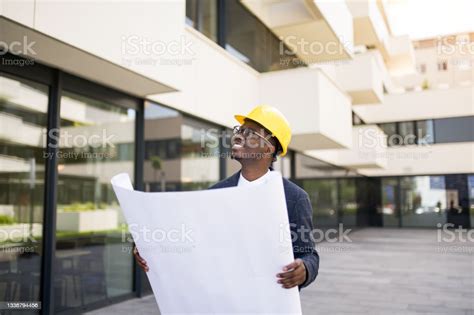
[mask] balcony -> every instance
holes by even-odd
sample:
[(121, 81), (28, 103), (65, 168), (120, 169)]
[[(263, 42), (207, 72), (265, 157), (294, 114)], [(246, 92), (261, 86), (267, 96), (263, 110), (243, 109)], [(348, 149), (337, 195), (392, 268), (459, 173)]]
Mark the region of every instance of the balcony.
[(353, 33), (352, 16), (344, 1), (331, 2), (318, 0), (311, 1), (299, 0), (285, 0), (281, 1), (263, 0), (243, 0), (242, 3), (278, 36), (282, 39), (289, 48), (301, 59), (309, 64), (320, 62), (347, 59), (351, 59), (353, 48)]
[(457, 143), (449, 143), (426, 145), (417, 145), (409, 146), (389, 147), (386, 152), (387, 160), (387, 165), (385, 169), (363, 168), (358, 169), (358, 174), (369, 176), (392, 176), (423, 174), (441, 175), (448, 174), (461, 174), (472, 173), (474, 169), (474, 142), (461, 142)]
[(360, 126), (354, 126), (352, 130), (352, 148), (348, 149), (318, 150), (305, 151), (305, 154), (329, 163), (335, 165), (351, 169), (366, 168), (370, 169), (375, 168), (385, 168), (387, 164), (386, 155), (386, 151), (387, 147), (386, 142), (386, 137), (382, 130), (377, 125), (362, 125)]
[(389, 35), (389, 33), (382, 14), (377, 4), (377, 1), (373, 0), (374, 1), (347, 1), (348, 7), (353, 17), (354, 29), (354, 45), (374, 46), (381, 45)]
[(384, 99), (384, 103), (378, 106), (364, 105), (357, 106), (353, 108), (354, 112), (363, 120), (367, 123), (375, 123), (418, 120), (452, 117), (469, 116), (474, 115), (473, 98), (474, 100), (474, 86), (467, 87), (459, 87), (448, 89), (435, 89), (410, 92), (399, 94), (385, 95)]
[(383, 89), (382, 72), (379, 64), (377, 64), (375, 53), (367, 52), (362, 54), (356, 54), (353, 59), (336, 66), (336, 78), (342, 89), (344, 90), (351, 96), (353, 105), (364, 104), (378, 104), (383, 102)]
[(398, 76), (415, 73), (416, 69), (415, 57), (413, 45), (409, 37), (407, 36), (396, 36), (398, 37), (389, 36), (386, 41), (387, 56), (386, 61), (387, 67), (391, 75)]
[(352, 143), (351, 102), (350, 97), (336, 86), (333, 82), (322, 70), (315, 68), (299, 68), (295, 69), (262, 74), (259, 79), (260, 95), (260, 102), (274, 106), (283, 112), (289, 121), (293, 131), (293, 135), (290, 147), (297, 150), (330, 149), (351, 147)]
[(0, 113), (0, 138), (5, 140), (16, 144), (34, 147), (44, 147), (46, 143), (46, 137), (43, 136), (46, 135), (46, 128), (40, 127), (39, 126), (24, 122), (21, 117), (10, 114), (4, 113)]

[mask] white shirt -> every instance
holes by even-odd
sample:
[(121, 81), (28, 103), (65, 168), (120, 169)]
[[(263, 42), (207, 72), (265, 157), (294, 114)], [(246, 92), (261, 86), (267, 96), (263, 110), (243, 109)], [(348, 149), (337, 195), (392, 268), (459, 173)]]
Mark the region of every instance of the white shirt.
[(252, 181), (249, 181), (243, 177), (242, 172), (240, 172), (240, 176), (238, 182), (238, 186), (242, 186), (253, 185), (259, 183), (260, 183), (266, 179), (270, 174), (270, 170), (268, 169), (266, 173), (260, 177)]

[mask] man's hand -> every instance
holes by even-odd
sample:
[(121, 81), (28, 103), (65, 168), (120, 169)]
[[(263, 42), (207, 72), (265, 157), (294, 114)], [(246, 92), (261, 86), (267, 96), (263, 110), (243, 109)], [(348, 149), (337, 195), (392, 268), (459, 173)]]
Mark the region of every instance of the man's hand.
[(147, 266), (147, 262), (141, 257), (136, 247), (134, 247), (133, 252), (133, 254), (138, 265), (146, 272), (150, 271), (149, 270), (149, 267)]
[(291, 263), (287, 265), (283, 268), (283, 272), (277, 274), (278, 281), (277, 282), (281, 284), (283, 288), (287, 288), (288, 289), (300, 285), (305, 282), (306, 276), (306, 268), (302, 260), (298, 258)]

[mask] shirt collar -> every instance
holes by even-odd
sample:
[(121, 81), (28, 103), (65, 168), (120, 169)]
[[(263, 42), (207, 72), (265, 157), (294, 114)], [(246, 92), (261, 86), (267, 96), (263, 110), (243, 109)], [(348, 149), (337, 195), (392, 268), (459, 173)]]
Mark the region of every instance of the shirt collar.
[(268, 177), (270, 173), (270, 169), (268, 169), (266, 173), (260, 177), (252, 181), (249, 181), (243, 177), (242, 172), (240, 172), (240, 176), (238, 182), (238, 186), (242, 186), (251, 185), (257, 184), (262, 182)]

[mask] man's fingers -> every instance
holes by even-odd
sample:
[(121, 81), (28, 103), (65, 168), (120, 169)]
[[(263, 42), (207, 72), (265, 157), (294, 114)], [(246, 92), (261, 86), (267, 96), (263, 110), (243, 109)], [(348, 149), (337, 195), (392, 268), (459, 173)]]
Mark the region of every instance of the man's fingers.
[(300, 268), (302, 268), (302, 265), (299, 265), (292, 270), (285, 272), (279, 273), (278, 272), (277, 277), (282, 278), (288, 278), (292, 277), (295, 273), (299, 271)]
[(292, 271), (285, 272), (277, 274), (277, 277), (280, 278), (290, 278), (294, 275), (295, 271), (296, 270), (292, 270)]
[(292, 288), (298, 285), (296, 284), (298, 283), (294, 282), (292, 283), (287, 285), (283, 285), (283, 288), (288, 289)]
[(293, 278), (285, 279), (279, 281), (283, 288), (289, 288), (293, 287), (298, 284), (298, 277), (291, 277)]
[(296, 276), (294, 277), (283, 279), (279, 279), (281, 280), (277, 281), (283, 285), (287, 285), (293, 283), (297, 281), (297, 277)]
[(150, 271), (149, 270), (149, 268), (146, 263), (142, 263), (138, 262), (138, 265), (146, 272)]
[(283, 267), (283, 271), (287, 271), (292, 269), (296, 269), (299, 265), (300, 267), (302, 263), (302, 260), (301, 259), (297, 259), (295, 260), (291, 263)]
[(146, 272), (150, 271), (149, 270), (149, 266), (148, 268), (146, 260), (141, 257), (136, 247), (134, 247), (133, 252), (135, 259), (138, 265)]

